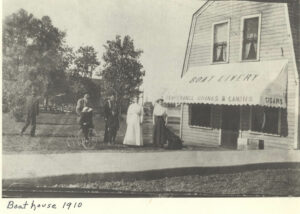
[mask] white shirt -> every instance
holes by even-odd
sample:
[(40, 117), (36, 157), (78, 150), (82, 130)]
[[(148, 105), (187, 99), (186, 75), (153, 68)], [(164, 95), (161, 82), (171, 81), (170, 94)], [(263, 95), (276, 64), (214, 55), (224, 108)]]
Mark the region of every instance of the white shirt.
[(156, 104), (153, 111), (153, 115), (156, 116), (163, 116), (167, 115), (167, 111), (166, 108), (162, 107), (160, 104)]

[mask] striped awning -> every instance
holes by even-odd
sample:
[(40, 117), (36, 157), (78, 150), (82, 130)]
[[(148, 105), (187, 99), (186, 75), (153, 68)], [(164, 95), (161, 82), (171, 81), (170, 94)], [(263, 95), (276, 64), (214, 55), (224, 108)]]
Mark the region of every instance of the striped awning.
[(221, 64), (189, 68), (187, 73), (182, 78), (179, 85), (167, 91), (164, 95), (164, 101), (167, 103), (201, 103), (208, 104), (231, 105), (256, 105), (274, 107), (286, 108), (287, 74), (287, 60), (277, 60), (279, 61), (248, 62)]

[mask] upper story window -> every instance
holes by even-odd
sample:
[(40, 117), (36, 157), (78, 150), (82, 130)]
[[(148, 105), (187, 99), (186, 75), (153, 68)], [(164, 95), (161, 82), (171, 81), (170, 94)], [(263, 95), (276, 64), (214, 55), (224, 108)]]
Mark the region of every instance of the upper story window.
[(258, 60), (259, 58), (259, 51), (260, 31), (260, 15), (253, 15), (255, 16), (250, 16), (242, 18), (242, 27), (243, 31), (242, 36), (242, 60)]
[(229, 21), (224, 21), (226, 22), (221, 22), (213, 24), (213, 62), (227, 62), (228, 60), (229, 34)]

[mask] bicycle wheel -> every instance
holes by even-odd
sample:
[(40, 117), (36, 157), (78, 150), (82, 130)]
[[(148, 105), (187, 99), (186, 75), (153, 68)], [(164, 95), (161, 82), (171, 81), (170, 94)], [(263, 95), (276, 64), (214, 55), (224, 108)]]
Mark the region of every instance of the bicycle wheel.
[(79, 132), (77, 134), (68, 136), (66, 140), (67, 147), (72, 149), (77, 147), (81, 145), (81, 131), (77, 131)]
[(84, 136), (82, 140), (81, 143), (82, 141), (82, 146), (86, 149), (88, 150), (93, 149), (96, 147), (97, 143), (97, 137), (96, 133), (94, 129), (90, 128), (88, 132), (88, 139), (85, 139)]

